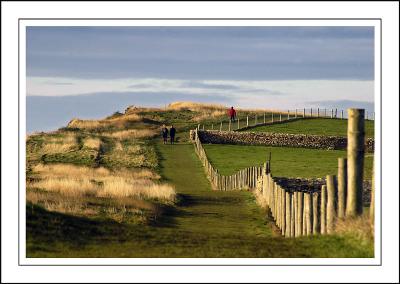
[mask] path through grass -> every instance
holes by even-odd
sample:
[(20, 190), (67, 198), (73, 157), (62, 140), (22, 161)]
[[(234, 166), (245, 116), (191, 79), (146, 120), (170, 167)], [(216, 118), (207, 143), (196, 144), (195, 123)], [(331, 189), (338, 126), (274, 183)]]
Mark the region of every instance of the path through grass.
[(356, 240), (335, 236), (319, 236), (311, 238), (286, 239), (274, 232), (272, 222), (266, 220), (266, 212), (257, 206), (251, 192), (220, 192), (212, 191), (197, 157), (192, 144), (178, 144), (176, 145), (157, 145), (161, 161), (161, 173), (164, 179), (175, 185), (180, 199), (176, 207), (166, 208), (162, 218), (153, 224), (147, 225), (122, 224), (106, 220), (92, 220), (48, 212), (38, 208), (27, 208), (28, 219), (27, 236), (28, 257), (372, 257), (372, 248), (358, 244)]

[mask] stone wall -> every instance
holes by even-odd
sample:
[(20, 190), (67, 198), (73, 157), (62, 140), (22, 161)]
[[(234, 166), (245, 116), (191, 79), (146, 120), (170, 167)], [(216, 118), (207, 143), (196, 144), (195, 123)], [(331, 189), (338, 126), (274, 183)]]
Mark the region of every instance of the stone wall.
[[(344, 150), (347, 146), (347, 137), (327, 136), (296, 134), (275, 133), (259, 132), (250, 132), (206, 131), (199, 130), (199, 137), (202, 143), (219, 144), (230, 144), (253, 145), (275, 146), (307, 148), (334, 150)], [(366, 138), (365, 149), (366, 152), (374, 152), (374, 140), (370, 138)], [(191, 139), (194, 134), (191, 130)]]

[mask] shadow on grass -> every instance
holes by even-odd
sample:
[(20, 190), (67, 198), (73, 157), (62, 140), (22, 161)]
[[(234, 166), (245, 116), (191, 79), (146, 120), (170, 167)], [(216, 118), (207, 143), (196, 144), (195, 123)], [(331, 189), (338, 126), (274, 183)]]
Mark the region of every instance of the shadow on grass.
[[(226, 196), (222, 196), (218, 195), (214, 196), (210, 195), (210, 196), (195, 195), (189, 194), (184, 194), (180, 193), (179, 195), (178, 193), (178, 201), (177, 205), (182, 207), (186, 207), (200, 205), (208, 205), (206, 206), (213, 205), (217, 206), (220, 205), (225, 205), (229, 204), (230, 205), (239, 204), (243, 202), (243, 200), (239, 197)], [(217, 195), (219, 192), (216, 192)]]
[[(123, 236), (126, 230), (126, 226), (110, 220), (93, 220), (82, 217), (78, 217), (60, 213), (48, 211), (39, 206), (28, 204), (26, 210), (26, 227), (27, 241), (33, 241), (37, 244), (50, 244), (59, 241), (67, 243), (74, 247), (82, 247), (96, 239), (101, 241), (103, 236), (116, 235)], [(104, 243), (110, 239), (103, 238)], [(46, 250), (51, 250), (48, 246)]]

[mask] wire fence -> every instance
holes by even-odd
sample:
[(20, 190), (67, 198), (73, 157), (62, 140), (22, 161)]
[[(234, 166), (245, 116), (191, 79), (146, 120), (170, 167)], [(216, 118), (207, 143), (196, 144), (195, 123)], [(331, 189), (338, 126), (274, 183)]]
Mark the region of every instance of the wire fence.
[[(245, 130), (246, 129), (266, 125), (273, 123), (285, 123), (291, 120), (310, 118), (320, 118), (339, 119), (343, 120), (348, 119), (347, 112), (341, 109), (313, 108), (305, 108), (301, 109), (297, 109), (284, 111), (268, 111), (264, 112), (260, 111), (254, 112), (243, 111), (243, 113), (238, 111), (239, 114), (232, 120), (225, 118), (221, 119), (220, 122), (206, 122), (198, 124), (197, 129), (202, 130), (231, 131)], [(375, 112), (371, 112), (365, 111), (364, 120), (375, 120)]]

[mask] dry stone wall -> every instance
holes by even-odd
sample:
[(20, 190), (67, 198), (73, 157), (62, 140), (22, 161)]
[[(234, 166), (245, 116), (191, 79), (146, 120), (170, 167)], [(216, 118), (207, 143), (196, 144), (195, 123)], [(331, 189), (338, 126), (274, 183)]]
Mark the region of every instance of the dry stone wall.
[[(222, 131), (199, 131), (198, 134), (202, 143), (219, 144), (230, 144), (253, 145), (275, 146), (288, 147), (311, 148), (317, 149), (338, 150), (344, 150), (347, 146), (347, 138), (345, 137), (298, 134), (275, 133), (261, 132), (244, 132)], [(367, 138), (365, 144), (365, 152), (374, 152), (374, 140), (370, 138)], [(191, 133), (191, 137), (193, 141), (193, 133)]]

